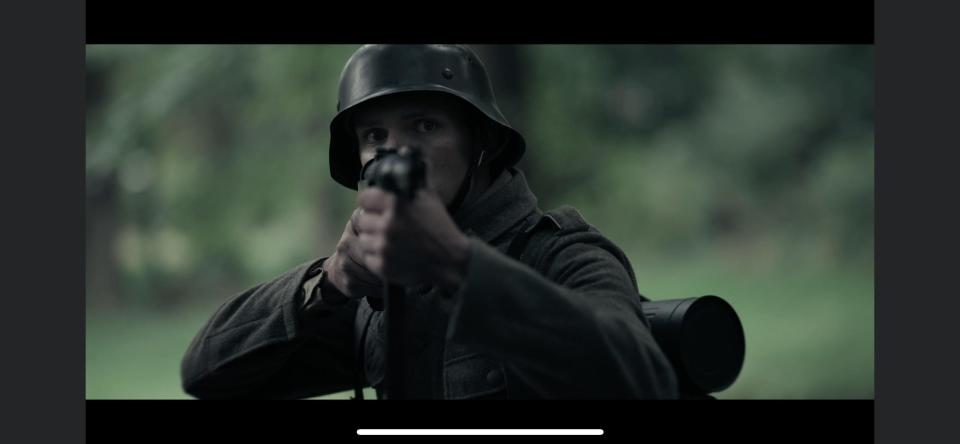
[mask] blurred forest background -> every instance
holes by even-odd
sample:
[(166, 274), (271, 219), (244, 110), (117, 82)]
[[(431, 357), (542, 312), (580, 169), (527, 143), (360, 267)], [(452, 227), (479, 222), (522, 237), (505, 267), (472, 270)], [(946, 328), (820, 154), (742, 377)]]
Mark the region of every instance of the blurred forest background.
[[(568, 45), (474, 46), (491, 72), (501, 109), (528, 140), (528, 153), (521, 165), (545, 209), (569, 203), (628, 252), (643, 293), (654, 300), (717, 294), (732, 303), (742, 319), (747, 337), (746, 363), (738, 381), (718, 398), (874, 398), (874, 51), (872, 46), (792, 45), (612, 46)], [(355, 193), (336, 185), (328, 175), (328, 123), (335, 111), (337, 84), (342, 66), (358, 45), (86, 46), (86, 398), (182, 398), (178, 366), (189, 341), (215, 309), (230, 296), (332, 250), (351, 211)]]

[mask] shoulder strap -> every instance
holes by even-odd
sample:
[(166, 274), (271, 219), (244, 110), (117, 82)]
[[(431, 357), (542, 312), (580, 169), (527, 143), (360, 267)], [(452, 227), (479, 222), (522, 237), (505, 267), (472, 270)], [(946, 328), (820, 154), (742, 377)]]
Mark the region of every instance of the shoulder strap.
[(540, 253), (546, 245), (546, 240), (553, 235), (587, 230), (591, 228), (573, 207), (565, 205), (541, 214), (539, 212), (527, 220), (527, 225), (513, 240), (507, 249), (507, 255), (536, 269), (539, 261)]
[[(551, 237), (577, 232), (585, 232), (592, 228), (585, 220), (576, 209), (568, 205), (564, 205), (545, 213), (535, 215), (528, 220), (528, 225), (513, 240), (507, 249), (507, 255), (514, 259), (526, 264), (539, 272), (544, 273), (542, 260), (544, 250), (547, 246)], [(615, 245), (611, 242), (606, 248), (618, 259), (627, 271), (634, 288), (637, 289), (637, 284), (633, 268), (625, 254)], [(641, 300), (647, 299), (640, 293)]]
[(538, 212), (528, 217), (524, 222), (524, 226), (521, 230), (512, 240), (508, 248), (506, 253), (509, 257), (522, 262), (524, 258), (524, 254), (528, 244), (533, 236), (538, 233), (545, 230), (543, 227), (544, 223), (551, 220), (544, 213)]

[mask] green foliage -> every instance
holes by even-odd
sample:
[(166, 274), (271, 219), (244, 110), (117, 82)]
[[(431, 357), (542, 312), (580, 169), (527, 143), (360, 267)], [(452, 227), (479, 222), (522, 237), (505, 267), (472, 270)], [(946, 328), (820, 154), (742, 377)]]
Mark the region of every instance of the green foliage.
[(568, 202), (581, 209), (591, 222), (634, 251), (646, 251), (655, 256), (700, 254), (715, 241), (748, 238), (802, 238), (832, 252), (819, 259), (842, 262), (856, 256), (860, 261), (872, 261), (873, 187), (873, 48), (866, 46), (556, 46), (527, 48), (530, 63), (528, 133), (535, 190), (549, 190), (541, 195), (546, 207)]
[[(735, 46), (719, 45), (550, 45), (520, 47), (518, 95), (499, 99), (517, 106), (510, 120), (521, 123), (529, 147), (523, 165), (544, 209), (569, 203), (624, 248), (634, 265), (644, 294), (656, 299), (718, 293), (741, 311), (747, 329), (748, 361), (741, 379), (725, 397), (840, 397), (873, 395), (874, 77), (872, 46), (798, 45)], [(328, 126), (335, 109), (338, 77), (355, 45), (304, 46), (296, 45), (87, 45), (86, 181), (87, 215), (88, 397), (180, 396), (174, 364), (208, 312), (232, 294), (331, 251), (352, 208), (354, 195), (330, 180), (327, 161)], [(134, 362), (156, 362), (163, 376)], [(163, 335), (153, 349), (137, 347)], [(131, 358), (151, 350), (154, 361)], [(493, 57), (484, 61), (494, 70), (501, 61)], [(144, 386), (143, 378), (166, 382)]]
[(88, 201), (116, 208), (117, 235), (92, 248), (111, 248), (116, 264), (90, 264), (102, 267), (118, 266), (120, 275), (148, 299), (175, 298), (174, 293), (197, 282), (244, 287), (319, 254), (339, 236), (337, 226), (350, 195), (327, 185), (327, 124), (335, 109), (337, 79), (342, 61), (354, 50), (353, 46), (313, 47), (285, 46), (181, 46), (135, 47), (88, 46), (88, 84), (96, 85), (88, 106), (87, 159), (86, 171)]

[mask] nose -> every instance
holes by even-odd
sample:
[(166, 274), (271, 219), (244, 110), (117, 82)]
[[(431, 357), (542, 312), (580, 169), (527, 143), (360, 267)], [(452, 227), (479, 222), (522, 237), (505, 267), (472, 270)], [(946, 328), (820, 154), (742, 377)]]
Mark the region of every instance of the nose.
[(407, 154), (413, 150), (413, 144), (407, 141), (400, 141), (389, 139), (382, 145), (387, 151), (395, 151), (401, 154)]
[(392, 129), (388, 131), (387, 138), (383, 141), (383, 146), (391, 150), (398, 150), (402, 147), (403, 139), (398, 133), (398, 131)]
[(409, 137), (405, 136), (400, 128), (392, 128), (388, 130), (387, 138), (384, 141), (384, 147), (402, 153), (409, 152), (413, 145), (413, 143)]

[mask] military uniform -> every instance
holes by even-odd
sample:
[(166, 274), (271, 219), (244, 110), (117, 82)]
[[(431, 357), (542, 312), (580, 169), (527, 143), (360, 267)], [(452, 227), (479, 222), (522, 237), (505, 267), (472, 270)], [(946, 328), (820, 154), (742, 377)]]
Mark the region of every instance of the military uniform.
[[(486, 134), (498, 134), (491, 171), (501, 172), (482, 194), (461, 208), (483, 151), (471, 165), (448, 211), (470, 240), (466, 279), (455, 291), (428, 286), (406, 288), (403, 360), (401, 381), (407, 398), (471, 399), (480, 398), (676, 398), (678, 379), (651, 332), (628, 260), (619, 249), (569, 207), (543, 214), (516, 163), (526, 149), (522, 135), (509, 125), (496, 104), (484, 65), (468, 48), (456, 45), (365, 45), (349, 59), (341, 75), (336, 117), (331, 121), (330, 170), (334, 181), (356, 190), (362, 169), (349, 114), (361, 103), (390, 94), (425, 91), (448, 94), (470, 105), (490, 128)], [(311, 295), (324, 259), (319, 259), (242, 293), (223, 304), (193, 340), (181, 365), (184, 390), (198, 397), (300, 398), (344, 390), (367, 383), (382, 390), (385, 371), (384, 312), (372, 309), (370, 297), (337, 305)]]
[[(553, 213), (553, 219), (544, 218), (520, 170), (508, 169), (474, 205), (457, 214), (455, 220), (472, 239), (466, 281), (451, 295), (436, 287), (408, 288), (405, 378), (409, 398), (462, 399), (489, 398), (672, 398), (677, 396), (675, 373), (655, 341), (642, 313), (633, 275), (620, 249), (593, 228), (576, 229), (586, 225), (572, 209)], [(229, 300), (204, 327), (191, 344), (182, 366), (184, 390), (198, 397), (302, 398), (349, 389), (355, 383), (357, 362), (353, 347), (356, 338), (362, 338), (363, 378), (378, 387), (384, 378), (383, 312), (373, 310), (367, 300), (331, 307), (304, 308), (302, 284), (322, 260), (302, 265), (272, 281), (253, 288)], [(557, 226), (536, 257), (519, 261), (506, 255), (511, 241), (540, 219)]]

